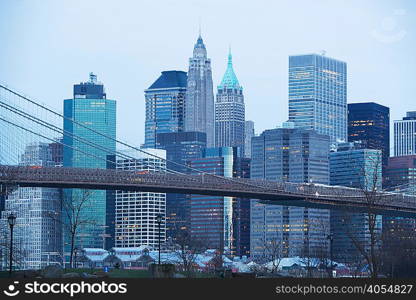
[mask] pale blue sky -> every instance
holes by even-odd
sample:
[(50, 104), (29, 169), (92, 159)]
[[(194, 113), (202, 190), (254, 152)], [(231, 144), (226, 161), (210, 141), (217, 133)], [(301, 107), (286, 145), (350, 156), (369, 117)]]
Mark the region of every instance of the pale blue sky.
[(274, 127), (287, 119), (288, 55), (325, 51), (326, 55), (348, 62), (348, 102), (375, 101), (391, 107), (391, 119), (399, 119), (407, 110), (416, 110), (416, 2), (411, 0), (315, 0), (197, 1), (163, 1), (45, 0), (0, 0), (0, 82), (5, 83), (61, 111), (63, 99), (72, 97), (72, 84), (88, 80), (88, 73), (93, 71), (105, 85), (108, 97), (118, 101), (118, 138), (137, 145), (144, 142), (144, 91), (159, 75), (161, 71), (174, 69), (187, 71), (188, 61), (198, 34), (199, 20), (202, 24), (202, 35), (212, 62), (214, 86), (218, 85), (226, 68), (228, 47), (231, 43), (235, 71), (243, 87), (246, 103), (247, 119), (254, 120), (257, 132)]

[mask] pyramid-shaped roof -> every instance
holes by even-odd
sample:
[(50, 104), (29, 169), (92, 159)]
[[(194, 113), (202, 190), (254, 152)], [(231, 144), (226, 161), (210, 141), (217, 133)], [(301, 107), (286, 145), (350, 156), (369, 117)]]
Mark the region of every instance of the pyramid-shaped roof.
[(228, 57), (228, 63), (226, 71), (220, 84), (218, 87), (220, 89), (227, 87), (228, 88), (234, 88), (241, 89), (241, 86), (240, 86), (237, 78), (233, 69), (232, 59), (232, 55), (230, 50)]

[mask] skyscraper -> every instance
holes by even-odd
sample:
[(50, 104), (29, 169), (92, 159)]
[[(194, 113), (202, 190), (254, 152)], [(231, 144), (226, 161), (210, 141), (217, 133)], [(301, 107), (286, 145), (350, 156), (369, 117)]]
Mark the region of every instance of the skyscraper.
[[(0, 242), (3, 245), (7, 245), (9, 241), (9, 227), (7, 218), (11, 212), (17, 217), (14, 235), (15, 252), (13, 254), (16, 260), (19, 261), (18, 267), (22, 269), (38, 269), (52, 263), (56, 264), (62, 262), (62, 234), (61, 211), (61, 194), (60, 189), (33, 187), (20, 187), (10, 194), (5, 201), (5, 211), (2, 212), (1, 221), (2, 232)], [(52, 149), (50, 144), (44, 143), (34, 143), (26, 146), (24, 153), (21, 155), (19, 165), (25, 166), (42, 167), (54, 167), (55, 163), (52, 158)], [(8, 255), (3, 255), (2, 260), (2, 265), (6, 267), (8, 259)]]
[[(223, 249), (231, 251), (233, 247), (233, 227), (233, 198), (220, 196), (191, 195), (190, 204), (191, 235), (193, 239), (202, 240), (210, 247), (218, 249)], [(200, 171), (225, 177), (242, 177), (241, 171), (244, 170), (238, 162), (240, 156), (236, 147), (221, 147), (217, 148), (207, 148), (204, 152), (202, 158), (189, 160), (189, 166)], [(194, 171), (195, 175), (198, 172)]]
[(187, 77), (186, 72), (180, 71), (163, 71), (161, 76), (147, 89), (145, 91), (146, 110), (145, 133), (145, 148), (154, 148), (156, 144), (156, 137), (158, 133), (179, 132), (184, 131), (184, 104), (186, 92)]
[(394, 120), (394, 156), (399, 156), (416, 155), (416, 111), (411, 111), (406, 113), (406, 117), (401, 120)]
[[(317, 134), (315, 131), (296, 128), (280, 128), (264, 131), (260, 136), (253, 137), (252, 145), (251, 178), (256, 178), (284, 182), (329, 184), (329, 162), (328, 157), (330, 138), (326, 135)], [(258, 260), (264, 259), (265, 250), (267, 243), (276, 242), (282, 244), (282, 255), (289, 256), (307, 255), (311, 257), (319, 251), (325, 250), (328, 246), (326, 237), (329, 232), (329, 210), (264, 204), (257, 200), (251, 200), (251, 256)]]
[(389, 108), (373, 102), (369, 102), (365, 103), (356, 103), (348, 104), (348, 142), (361, 141), (364, 148), (369, 149), (377, 149), (382, 151), (383, 162), (383, 166), (387, 165), (390, 154), (390, 138), (389, 134), (390, 124), (390, 119)]
[[(68, 99), (64, 100), (64, 134), (63, 167), (69, 167), (96, 168), (107, 168), (107, 155), (114, 155), (116, 148), (116, 101), (107, 99), (103, 84), (98, 82), (96, 75), (90, 73), (90, 81), (74, 85), (74, 92), (73, 99)], [(96, 190), (88, 194), (87, 204), (82, 213), (83, 223), (89, 223), (82, 227), (77, 237), (76, 246), (79, 248), (84, 247), (101, 248), (103, 244), (104, 234), (106, 226), (106, 192)], [(64, 191), (64, 201), (75, 203), (84, 198), (87, 194), (78, 189), (68, 189)], [(98, 148), (93, 146), (85, 142), (86, 140), (100, 146)]]
[(247, 121), (245, 121), (245, 137), (244, 156), (247, 158), (251, 158), (251, 140), (255, 135), (254, 122), (249, 120)]
[[(190, 173), (190, 170), (186, 166), (188, 162), (193, 159), (202, 158), (204, 149), (206, 148), (206, 134), (201, 132), (179, 132), (177, 133), (159, 133), (157, 136), (157, 148), (166, 150), (167, 165), (167, 169), (177, 171), (183, 173)], [(178, 230), (182, 230), (189, 229), (190, 221), (190, 195), (186, 194), (178, 194), (168, 193), (166, 196), (166, 219), (167, 237), (175, 239), (178, 234)]]
[(199, 36), (193, 50), (193, 56), (189, 60), (189, 68), (187, 82), (187, 87), (185, 105), (185, 131), (193, 131), (204, 132), (207, 136), (207, 147), (214, 147), (215, 143), (214, 101), (211, 62), (209, 58), (207, 58), (207, 52), (201, 36)]
[(311, 54), (309, 55), (289, 56), (289, 120), (295, 123), (296, 127), (301, 127), (307, 129), (314, 129), (320, 134), (330, 135), (331, 143), (335, 143), (338, 140), (347, 141), (347, 64), (344, 62), (321, 55)]
[[(330, 153), (330, 184), (334, 185), (351, 187), (366, 190), (372, 191), (374, 187), (381, 189), (382, 183), (382, 150), (368, 149), (363, 148), (365, 145), (359, 142), (352, 142), (350, 143), (339, 143), (337, 150)], [(341, 262), (354, 263), (362, 260), (362, 249), (369, 249), (371, 237), (368, 224), (368, 213), (355, 213), (344, 210), (337, 210), (331, 210), (331, 231), (333, 238), (333, 251), (335, 260)], [(376, 220), (377, 224), (376, 230), (381, 231), (382, 221), (381, 216), (377, 216)]]
[(244, 103), (243, 90), (238, 81), (233, 69), (232, 58), (231, 51), (228, 56), (228, 63), (226, 71), (220, 84), (218, 87), (215, 105), (215, 127), (216, 147), (239, 147), (243, 153), (244, 147), (245, 107)]
[[(157, 218), (160, 213), (163, 217), (161, 227), (161, 242), (165, 241), (166, 235), (165, 217), (166, 199), (166, 194), (162, 193), (116, 191), (115, 216), (115, 247), (138, 247), (142, 245), (157, 246), (159, 236)], [(124, 153), (133, 158), (118, 158), (116, 168), (120, 170), (125, 170), (145, 172), (166, 172), (166, 154), (165, 150), (157, 149), (145, 149), (147, 153), (157, 156), (157, 157), (152, 156), (145, 153), (138, 153), (135, 151), (124, 151)]]

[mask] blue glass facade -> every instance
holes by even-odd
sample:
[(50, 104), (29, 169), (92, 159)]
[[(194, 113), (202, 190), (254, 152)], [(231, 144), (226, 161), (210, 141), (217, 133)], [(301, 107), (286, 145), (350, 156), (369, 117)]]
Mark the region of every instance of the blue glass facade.
[[(157, 148), (166, 150), (167, 166), (168, 170), (174, 170), (183, 173), (189, 173), (189, 169), (185, 165), (192, 159), (202, 158), (204, 149), (206, 148), (206, 134), (202, 132), (179, 132), (175, 133), (161, 133), (157, 134)], [(179, 231), (189, 229), (190, 223), (190, 195), (184, 194), (176, 194), (168, 193), (166, 196), (166, 221), (167, 237), (175, 239)]]
[(146, 110), (145, 133), (145, 148), (155, 148), (157, 142), (156, 137), (158, 133), (180, 132), (184, 130), (184, 101), (186, 93), (187, 76), (185, 71), (164, 71), (160, 77), (145, 91)]
[(338, 140), (347, 141), (347, 66), (345, 62), (334, 59), (322, 55), (312, 54), (310, 55), (289, 56), (289, 121), (294, 122), (297, 127), (301, 127), (307, 129), (315, 129), (318, 133), (329, 135), (332, 143)]
[[(329, 136), (318, 134), (314, 131), (294, 128), (280, 128), (264, 131), (261, 135), (252, 138), (251, 178), (288, 182), (329, 184), (329, 164), (328, 157), (330, 140)], [(329, 232), (329, 210), (264, 204), (256, 200), (251, 200), (251, 256), (255, 259), (261, 261), (264, 257), (266, 243), (275, 241), (283, 244), (282, 252), (284, 256), (314, 255), (328, 248), (326, 236)]]
[[(231, 197), (196, 195), (191, 195), (190, 206), (191, 236), (197, 240), (203, 240), (211, 247), (231, 251), (233, 244), (233, 198)], [(189, 163), (190, 167), (208, 173), (226, 177), (235, 177), (240, 176), (237, 161), (240, 156), (239, 149), (235, 147), (220, 147), (218, 148), (206, 148), (203, 154), (203, 158), (190, 160)]]
[[(89, 82), (79, 84), (74, 86), (74, 98), (64, 100), (64, 127), (65, 133), (63, 139), (65, 145), (63, 152), (63, 167), (107, 168), (107, 156), (115, 154), (116, 144), (114, 140), (116, 137), (116, 101), (108, 99), (107, 100), (103, 85), (95, 81), (93, 76)], [(84, 220), (88, 220), (89, 225), (82, 226), (78, 235), (77, 247), (92, 247), (103, 248), (103, 236), (106, 226), (106, 191), (93, 191), (88, 198), (88, 202), (81, 216)], [(70, 201), (75, 202), (81, 200), (83, 193), (80, 189), (69, 189), (64, 192), (65, 201)], [(104, 148), (98, 149), (86, 143), (85, 140), (101, 146)], [(109, 137), (102, 136), (88, 129), (90, 128)], [(72, 120), (87, 127), (87, 128), (72, 122)], [(81, 140), (73, 137), (73, 135), (85, 139)]]
[(373, 102), (368, 102), (366, 103), (354, 103), (348, 104), (348, 142), (361, 141), (365, 148), (382, 150), (383, 162), (383, 166), (387, 165), (390, 154), (390, 108)]
[[(381, 189), (382, 185), (382, 151), (378, 150), (361, 148), (365, 145), (355, 141), (355, 143), (343, 143), (338, 145), (337, 152), (330, 152), (330, 181), (331, 185), (345, 186), (357, 188), (364, 190), (374, 190), (374, 188)], [(333, 242), (334, 260), (349, 263), (355, 263), (363, 260), (362, 251), (358, 248), (367, 249), (370, 245), (370, 236), (368, 224), (368, 213), (353, 213), (343, 210), (331, 210), (331, 232), (333, 236)], [(382, 221), (382, 217), (377, 215), (377, 230), (381, 235)]]

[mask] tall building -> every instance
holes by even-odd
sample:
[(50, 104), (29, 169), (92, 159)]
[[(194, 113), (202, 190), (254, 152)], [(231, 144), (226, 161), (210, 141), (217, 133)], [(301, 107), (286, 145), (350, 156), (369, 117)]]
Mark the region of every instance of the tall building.
[[(98, 82), (97, 78), (94, 74), (90, 73), (90, 81), (74, 85), (74, 92), (73, 99), (68, 99), (64, 100), (64, 134), (63, 167), (98, 168), (107, 169), (107, 156), (115, 154), (116, 146), (116, 101), (107, 99), (103, 84)], [(64, 197), (63, 201), (70, 203), (78, 203), (86, 199), (87, 205), (84, 205), (82, 214), (83, 223), (89, 223), (81, 227), (76, 243), (76, 247), (81, 248), (89, 247), (96, 248), (102, 248), (106, 229), (106, 191), (97, 190), (86, 193), (78, 189), (68, 189), (64, 191)], [(100, 145), (98, 148), (90, 144)]]
[[(177, 171), (183, 173), (188, 173), (191, 171), (186, 166), (189, 160), (200, 158), (203, 156), (203, 151), (206, 147), (206, 134), (201, 132), (180, 132), (176, 133), (161, 133), (157, 135), (157, 143), (156, 148), (166, 150), (167, 165), (167, 169)], [(190, 195), (184, 194), (176, 194), (168, 193), (166, 196), (166, 219), (167, 237), (175, 239), (179, 230), (189, 229), (190, 223)]]
[(367, 102), (365, 103), (356, 103), (348, 104), (348, 141), (350, 142), (361, 141), (364, 148), (369, 149), (377, 149), (382, 151), (383, 162), (383, 166), (387, 165), (390, 154), (390, 108), (373, 102)]
[[(317, 184), (329, 184), (329, 160), (328, 156), (330, 140), (329, 136), (316, 133), (316, 131), (286, 127), (264, 131), (261, 135), (252, 138), (251, 178), (265, 179), (274, 181)], [(297, 207), (291, 207), (279, 205), (264, 204), (257, 200), (251, 200), (251, 256), (257, 260), (265, 259), (264, 255), (266, 246), (269, 242), (277, 242), (283, 244), (282, 255), (287, 256), (318, 255), (317, 251), (323, 251), (328, 248), (327, 237), (329, 230), (329, 210)]]
[[(5, 201), (5, 209), (1, 215), (1, 222), (2, 232), (0, 240), (1, 245), (8, 245), (10, 237), (7, 218), (12, 212), (16, 217), (16, 225), (14, 229), (14, 255), (16, 259), (15, 264), (17, 268), (24, 269), (38, 269), (50, 264), (60, 264), (62, 261), (62, 234), (61, 211), (61, 191), (58, 189), (34, 187), (20, 187), (10, 194)], [(26, 146), (24, 153), (21, 156), (19, 164), (23, 166), (31, 166), (37, 168), (45, 166), (50, 167), (54, 166), (55, 164), (52, 158), (52, 148), (50, 144), (44, 143), (34, 143)], [(3, 267), (8, 266), (8, 249), (3, 253), (2, 262)]]
[(403, 156), (412, 155), (416, 154), (416, 111), (411, 111), (406, 113), (406, 117), (401, 120), (394, 120), (394, 156)]
[(193, 50), (193, 56), (189, 60), (189, 68), (187, 82), (187, 87), (185, 105), (185, 131), (194, 131), (207, 133), (207, 147), (214, 147), (215, 143), (214, 101), (211, 62), (209, 58), (207, 58), (207, 52), (201, 36), (199, 36)]
[(158, 133), (180, 132), (184, 130), (184, 104), (186, 92), (187, 77), (186, 72), (180, 71), (164, 71), (161, 75), (149, 88), (145, 90), (146, 111), (145, 132), (145, 146), (148, 148), (154, 148), (156, 144), (156, 137)]
[(289, 120), (295, 123), (296, 127), (315, 130), (320, 134), (330, 135), (331, 143), (336, 143), (338, 140), (347, 141), (347, 66), (345, 62), (330, 58), (323, 55), (311, 54), (309, 55), (289, 56)]
[(245, 137), (244, 156), (247, 158), (251, 158), (251, 140), (255, 135), (254, 122), (249, 120), (247, 121), (245, 121)]
[(409, 155), (405, 156), (389, 157), (388, 164), (385, 170), (385, 185), (384, 187), (390, 190), (396, 190), (400, 192), (415, 193), (416, 191), (416, 155)]
[[(373, 190), (375, 187), (381, 190), (382, 182), (382, 151), (380, 150), (362, 148), (366, 145), (357, 142), (340, 143), (335, 151), (330, 153), (330, 185), (353, 187), (362, 190)], [(368, 224), (368, 213), (355, 213), (343, 210), (337, 210), (335, 209), (331, 211), (331, 231), (333, 238), (333, 247), (334, 259), (341, 262), (354, 263), (363, 261), (362, 249), (368, 249), (370, 246), (371, 237)], [(381, 216), (376, 216), (377, 228), (381, 233), (382, 221)]]
[[(218, 249), (223, 249), (231, 252), (233, 248), (233, 242), (234, 238), (233, 233), (233, 198), (220, 196), (191, 195), (190, 204), (190, 228), (192, 238), (196, 240), (202, 240), (210, 247)], [(189, 160), (189, 167), (208, 173), (226, 177), (235, 177), (240, 176), (238, 168), (239, 149), (230, 147), (222, 147), (218, 148), (207, 148), (204, 152), (202, 158)]]
[[(159, 230), (157, 220), (159, 214), (163, 216), (161, 227), (161, 242), (165, 241), (166, 237), (165, 215), (166, 203), (166, 198), (164, 193), (137, 192), (121, 191), (116, 191), (115, 212), (115, 247), (138, 247), (142, 245), (154, 246), (158, 246)], [(131, 159), (126, 157), (117, 159), (116, 168), (120, 170), (127, 170), (143, 172), (166, 172), (166, 151), (159, 149), (144, 149), (148, 153), (158, 157), (151, 156), (145, 153), (138, 153), (135, 151), (123, 151), (130, 157), (135, 157)]]
[(215, 140), (216, 147), (240, 147), (242, 152), (244, 152), (245, 118), (245, 108), (243, 90), (238, 81), (233, 69), (232, 58), (231, 51), (228, 56), (228, 63), (226, 71), (220, 84), (218, 87), (215, 105)]

